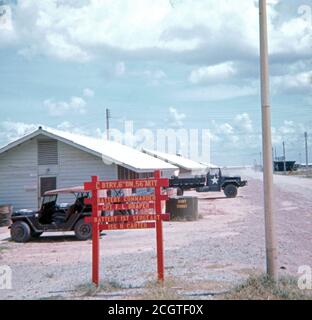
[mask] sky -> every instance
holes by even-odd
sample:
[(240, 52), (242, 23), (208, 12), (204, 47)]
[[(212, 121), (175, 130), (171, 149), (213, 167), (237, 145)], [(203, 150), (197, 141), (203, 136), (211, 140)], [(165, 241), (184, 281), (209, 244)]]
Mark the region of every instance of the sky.
[[(48, 0), (42, 1), (30, 0), (0, 1), (0, 146), (43, 125), (67, 131), (102, 137), (105, 133), (105, 109), (110, 108), (112, 117), (109, 126), (124, 132), (125, 122), (133, 121), (134, 132), (144, 129), (154, 132), (161, 129), (172, 129), (176, 132), (182, 129), (208, 130), (210, 134), (211, 162), (222, 165), (245, 165), (260, 161), (261, 143), (261, 110), (259, 72), (259, 42), (258, 1), (248, 0), (157, 0)], [(268, 16), (273, 145), (278, 156), (282, 156), (282, 142), (286, 142), (287, 159), (305, 162), (304, 132), (308, 131), (312, 140), (312, 1), (296, 0), (268, 0)], [(141, 137), (133, 140), (134, 146), (140, 148), (145, 143)], [(309, 139), (309, 150), (312, 158), (312, 143)]]

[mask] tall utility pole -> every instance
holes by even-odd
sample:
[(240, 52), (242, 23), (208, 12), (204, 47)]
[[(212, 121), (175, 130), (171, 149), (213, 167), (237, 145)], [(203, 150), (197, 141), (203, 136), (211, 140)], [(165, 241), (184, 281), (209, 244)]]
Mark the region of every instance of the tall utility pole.
[(260, 38), (261, 72), (261, 90), (262, 112), (262, 128), (263, 150), (263, 174), (264, 196), (265, 228), (266, 255), (267, 265), (267, 272), (270, 278), (278, 282), (277, 253), (277, 244), (275, 222), (275, 215), (273, 205), (273, 177), (272, 154), (271, 116), (269, 82), (269, 69), (268, 46), (267, 21), (267, 5), (266, 0), (259, 0), (260, 26)]
[(305, 144), (306, 160), (306, 167), (308, 170), (309, 166), (309, 162), (308, 149), (308, 133), (306, 132), (304, 133), (305, 139)]
[(285, 141), (283, 141), (283, 154), (284, 168), (284, 172), (285, 174), (287, 170), (286, 169), (286, 154)]
[(106, 111), (106, 126), (107, 140), (110, 140), (110, 122), (111, 114), (110, 109), (107, 108)]

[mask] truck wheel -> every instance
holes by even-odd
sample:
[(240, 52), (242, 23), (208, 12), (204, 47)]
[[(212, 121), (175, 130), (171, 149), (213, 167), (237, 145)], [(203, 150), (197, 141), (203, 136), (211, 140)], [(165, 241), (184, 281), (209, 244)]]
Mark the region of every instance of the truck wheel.
[(224, 194), (225, 194), (227, 198), (235, 198), (237, 195), (238, 191), (236, 186), (232, 184), (227, 185), (224, 189)]
[(11, 228), (11, 237), (13, 241), (20, 243), (24, 243), (29, 241), (31, 237), (31, 231), (29, 226), (26, 222), (20, 221), (18, 221), (14, 223)]
[(181, 188), (177, 188), (177, 196), (183, 196), (184, 192), (185, 191)]
[(84, 241), (88, 240), (92, 238), (92, 228), (91, 224), (87, 223), (85, 223), (84, 219), (80, 219), (76, 224), (74, 229), (76, 238), (79, 240)]

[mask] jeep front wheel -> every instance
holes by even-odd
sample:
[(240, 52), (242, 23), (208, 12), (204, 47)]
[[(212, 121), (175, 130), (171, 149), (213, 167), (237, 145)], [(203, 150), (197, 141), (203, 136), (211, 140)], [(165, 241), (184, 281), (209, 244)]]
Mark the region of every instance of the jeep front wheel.
[(80, 219), (76, 224), (74, 229), (76, 238), (79, 240), (84, 241), (88, 240), (92, 238), (92, 228), (91, 224), (87, 223), (85, 223), (84, 219)]
[(11, 239), (16, 242), (20, 243), (24, 243), (29, 241), (31, 237), (31, 231), (29, 226), (26, 222), (20, 221), (13, 223), (13, 225), (11, 227)]
[(227, 185), (224, 189), (224, 193), (227, 198), (235, 198), (237, 196), (238, 190), (236, 186), (232, 184)]

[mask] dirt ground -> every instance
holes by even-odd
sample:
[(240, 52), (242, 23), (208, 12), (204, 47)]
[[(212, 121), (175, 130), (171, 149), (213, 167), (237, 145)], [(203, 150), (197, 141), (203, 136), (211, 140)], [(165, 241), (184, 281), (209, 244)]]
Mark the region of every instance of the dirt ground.
[[(232, 288), (252, 275), (262, 274), (265, 270), (264, 224), (261, 174), (250, 171), (243, 171), (242, 176), (248, 179), (248, 187), (241, 189), (237, 199), (226, 199), (223, 194), (215, 193), (197, 194), (200, 199), (200, 213), (203, 218), (195, 222), (168, 222), (164, 224), (166, 277), (184, 298), (198, 297), (209, 298)], [(13, 290), (0, 290), (0, 299), (38, 299), (89, 298), (87, 292), (90, 288), (91, 266), (91, 242), (77, 242), (72, 233), (55, 235), (45, 234), (39, 239), (25, 244), (11, 243), (8, 228), (0, 228), (0, 265), (9, 265), (13, 272)], [(101, 238), (101, 277), (108, 289), (92, 297), (98, 299), (116, 299), (147, 298), (146, 292), (156, 280), (155, 230), (130, 230), (128, 231), (111, 231)], [(298, 177), (275, 176), (275, 197), (279, 246), (279, 260), (280, 274), (298, 276), (298, 267), (302, 265), (312, 265), (312, 180)]]

